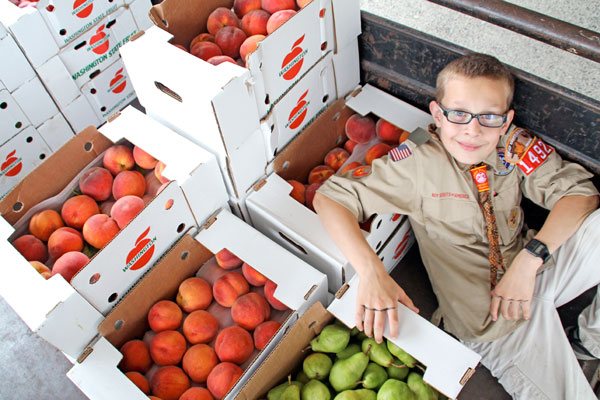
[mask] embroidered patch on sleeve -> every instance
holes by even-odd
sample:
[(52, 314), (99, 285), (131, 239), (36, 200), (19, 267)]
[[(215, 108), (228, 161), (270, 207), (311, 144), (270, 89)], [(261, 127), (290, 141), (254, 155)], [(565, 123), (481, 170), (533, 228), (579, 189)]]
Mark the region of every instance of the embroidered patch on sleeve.
[(362, 167), (358, 167), (353, 170), (352, 171), (352, 176), (356, 178), (361, 178), (366, 176), (370, 174), (371, 172), (371, 167), (369, 166), (360, 166)]
[(546, 144), (539, 138), (535, 138), (532, 144), (524, 155), (518, 163), (518, 167), (522, 170), (524, 174), (528, 176), (547, 160), (548, 156), (553, 152), (554, 152), (554, 148)]
[(388, 152), (388, 154), (391, 158), (393, 161), (397, 161), (408, 158), (408, 157), (412, 155), (412, 152), (409, 147), (405, 144), (402, 144), (395, 148), (394, 148)]
[(511, 164), (518, 164), (525, 154), (529, 149), (535, 139), (527, 130), (517, 127), (509, 132), (508, 138), (506, 142), (506, 151), (504, 156), (506, 161)]

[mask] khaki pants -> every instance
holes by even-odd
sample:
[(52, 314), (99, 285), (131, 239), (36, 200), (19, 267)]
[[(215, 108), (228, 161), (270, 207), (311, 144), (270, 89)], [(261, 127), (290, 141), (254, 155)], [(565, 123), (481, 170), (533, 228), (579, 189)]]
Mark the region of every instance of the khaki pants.
[[(499, 381), (510, 395), (515, 399), (530, 400), (541, 399), (564, 400), (583, 400), (596, 398), (580, 367), (562, 327), (556, 308), (570, 301), (586, 290), (600, 283), (600, 210), (596, 210), (584, 222), (580, 228), (555, 254), (556, 266), (538, 274), (532, 304), (532, 315), (530, 321), (524, 324), (508, 335), (492, 342), (478, 343), (463, 343), (482, 356), (481, 362)], [(598, 290), (592, 303), (579, 316), (580, 337), (585, 347), (600, 359), (600, 302)]]

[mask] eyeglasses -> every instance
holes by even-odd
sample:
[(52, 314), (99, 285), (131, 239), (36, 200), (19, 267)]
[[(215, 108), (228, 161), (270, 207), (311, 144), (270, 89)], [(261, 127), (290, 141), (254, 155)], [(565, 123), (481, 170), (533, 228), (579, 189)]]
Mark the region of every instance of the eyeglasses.
[(498, 114), (474, 114), (466, 111), (445, 109), (439, 102), (438, 105), (449, 122), (457, 124), (469, 124), (473, 118), (477, 119), (480, 125), (487, 127), (497, 128), (502, 126), (507, 121), (507, 114), (500, 115)]

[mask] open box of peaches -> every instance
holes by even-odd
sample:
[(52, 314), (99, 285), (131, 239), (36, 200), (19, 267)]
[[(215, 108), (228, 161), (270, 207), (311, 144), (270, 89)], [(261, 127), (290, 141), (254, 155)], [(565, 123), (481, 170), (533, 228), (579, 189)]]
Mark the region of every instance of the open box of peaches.
[[(214, 156), (130, 107), (98, 130), (92, 126), (78, 134), (28, 175), (0, 202), (2, 242), (0, 246), (7, 261), (3, 268), (10, 270), (0, 286), (0, 293), (31, 328), (67, 354), (80, 354), (83, 345), (77, 336), (84, 323), (68, 308), (71, 297), (79, 304), (83, 297), (89, 312), (84, 318), (91, 324), (84, 328), (94, 332), (97, 319), (110, 310), (135, 282), (146, 273), (165, 251), (189, 229), (194, 229), (217, 209), (227, 204), (227, 194)], [(26, 297), (33, 289), (40, 301), (33, 303)], [(57, 326), (66, 334), (62, 337), (54, 337)], [(41, 273), (32, 275), (35, 267)]]
[[(247, 211), (255, 227), (327, 275), (330, 292), (334, 293), (353, 276), (354, 271), (323, 228), (316, 213), (312, 209), (312, 201), (315, 192), (324, 180), (335, 173), (345, 173), (360, 174), (369, 168), (370, 162), (382, 156), (407, 138), (407, 131), (426, 126), (432, 121), (429, 115), (367, 84), (353, 93), (345, 100), (341, 98), (330, 106), (279, 154), (269, 166), (270, 175), (256, 184), (246, 199)], [(392, 235), (403, 222), (405, 217), (395, 214), (373, 216), (368, 220), (361, 223), (366, 239), (376, 252), (381, 252)], [(384, 260), (384, 265), (389, 269), (393, 268), (399, 259)]]

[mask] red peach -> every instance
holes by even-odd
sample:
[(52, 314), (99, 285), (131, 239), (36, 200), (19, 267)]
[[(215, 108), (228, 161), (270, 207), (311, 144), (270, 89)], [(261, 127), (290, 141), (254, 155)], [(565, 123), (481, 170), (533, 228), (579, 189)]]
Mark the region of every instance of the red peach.
[(208, 389), (201, 387), (192, 387), (185, 391), (178, 400), (214, 400), (214, 398)]
[(12, 244), (23, 257), (28, 261), (38, 261), (42, 263), (46, 262), (48, 258), (48, 250), (45, 244), (39, 239), (33, 235), (29, 234), (21, 236), (14, 240)]
[(168, 365), (176, 365), (180, 363), (187, 348), (185, 337), (180, 332), (172, 330), (167, 330), (157, 333), (151, 340), (149, 349), (151, 357), (156, 364), (161, 366)]
[(267, 33), (270, 34), (294, 16), (296, 15), (296, 11), (292, 10), (282, 10), (276, 12), (272, 14), (267, 22)]
[(218, 55), (220, 56), (214, 56), (205, 61), (209, 62), (207, 63), (214, 65), (218, 65), (225, 62), (229, 62), (237, 65), (236, 61), (232, 58), (228, 56), (222, 55)]
[(212, 370), (219, 362), (214, 349), (206, 344), (195, 344), (189, 348), (183, 356), (182, 365), (183, 369), (188, 375), (192, 381), (199, 383), (204, 383)]
[(223, 54), (222, 49), (215, 43), (207, 41), (202, 41), (194, 44), (194, 46), (190, 48), (190, 53), (195, 56), (201, 59), (206, 61), (214, 56), (218, 56)]
[(375, 137), (376, 133), (375, 126), (375, 122), (368, 116), (362, 116), (358, 114), (354, 114), (349, 117), (345, 124), (345, 131), (346, 135), (349, 139), (354, 141), (358, 143), (366, 143)]
[(232, 305), (238, 297), (249, 292), (249, 284), (241, 274), (236, 272), (229, 272), (217, 279), (213, 285), (213, 297), (217, 303), (224, 307), (231, 307)]
[(374, 160), (388, 154), (392, 147), (384, 143), (377, 143), (369, 148), (365, 154), (365, 161), (367, 165), (371, 165)]
[(263, 286), (266, 282), (268, 278), (267, 278), (262, 274), (245, 262), (242, 266), (242, 271), (243, 275), (250, 284), (256, 286)]
[(49, 268), (44, 264), (38, 261), (29, 261), (30, 265), (45, 279), (49, 279), (52, 275), (52, 272), (50, 268)]
[(404, 130), (401, 134), (398, 142), (400, 142), (397, 144), (400, 144), (407, 140), (409, 137), (411, 132)]
[(241, 18), (248, 13), (253, 10), (260, 10), (261, 6), (261, 0), (234, 0), (233, 6), (233, 10), (238, 17)]
[(229, 270), (237, 268), (241, 266), (242, 260), (234, 254), (227, 249), (224, 248), (215, 254), (215, 258), (217, 263), (221, 268)]
[(200, 34), (194, 37), (191, 41), (189, 47), (191, 49), (197, 43), (205, 41), (213, 42), (214, 44), (214, 35), (213, 35), (209, 33), (200, 33)]
[(119, 232), (119, 228), (115, 220), (104, 214), (96, 214), (89, 218), (85, 223), (82, 230), (84, 239), (90, 245), (97, 249), (101, 249), (113, 239)]
[(224, 398), (225, 396), (243, 374), (243, 370), (238, 366), (232, 363), (226, 362), (222, 362), (213, 368), (207, 379), (207, 387), (213, 396), (218, 399)]
[(255, 346), (257, 350), (263, 350), (271, 339), (279, 329), (282, 325), (278, 322), (270, 320), (271, 321), (266, 321), (257, 326), (253, 333), (253, 337)]
[(111, 200), (108, 200), (103, 202), (99, 205), (100, 213), (108, 215), (110, 215), (113, 204), (114, 206), (115, 201)]
[(112, 174), (108, 169), (100, 167), (91, 167), (80, 176), (79, 183), (79, 187), (82, 193), (91, 197), (96, 201), (105, 201), (110, 197), (112, 188), (113, 178)]
[(249, 37), (245, 39), (240, 48), (240, 56), (243, 60), (247, 60), (248, 55), (256, 50), (258, 43), (266, 37), (263, 35), (258, 34)]
[(396, 126), (384, 119), (380, 118), (376, 124), (376, 134), (379, 139), (386, 142), (397, 143), (401, 135), (404, 131), (403, 129)]
[(271, 15), (271, 14), (263, 10), (253, 10), (244, 16), (241, 21), (241, 27), (244, 32), (249, 36), (258, 35), (267, 35), (267, 23)]
[(124, 145), (113, 145), (106, 150), (103, 157), (103, 164), (104, 168), (108, 169), (113, 175), (117, 175), (120, 172), (126, 170), (131, 170), (135, 166), (135, 162), (131, 148)]
[(329, 166), (323, 165), (318, 165), (312, 169), (309, 173), (308, 182), (309, 184), (318, 183), (322, 183), (335, 173), (334, 169)]
[(155, 196), (157, 194), (158, 190), (158, 189), (162, 184), (158, 179), (153, 171), (149, 172), (145, 175), (146, 188), (145, 195)]
[(207, 29), (210, 34), (215, 35), (222, 28), (227, 26), (240, 27), (240, 20), (233, 11), (224, 7), (218, 7), (210, 14), (207, 20)]
[(168, 300), (160, 300), (152, 306), (148, 313), (148, 321), (150, 328), (155, 332), (161, 332), (167, 330), (174, 330), (179, 328), (183, 319), (183, 314), (181, 309), (175, 302)]
[(351, 155), (355, 147), (358, 143), (354, 141), (349, 139), (344, 144), (344, 149)]
[(144, 196), (146, 189), (146, 182), (144, 177), (139, 171), (122, 171), (116, 176), (115, 176), (112, 189), (113, 197), (117, 200), (127, 195), (132, 195), (140, 198)]
[(112, 207), (110, 216), (115, 220), (120, 229), (123, 229), (130, 222), (144, 209), (145, 205), (144, 201), (139, 197), (131, 195), (126, 195), (117, 200)]
[(32, 235), (43, 241), (47, 241), (53, 231), (65, 225), (59, 213), (54, 210), (44, 210), (33, 215), (29, 223), (29, 230)]
[(346, 162), (350, 155), (347, 151), (339, 147), (335, 147), (327, 153), (324, 159), (324, 163), (335, 171), (337, 172), (340, 167)]
[(221, 49), (223, 54), (233, 58), (236, 58), (240, 56), (240, 47), (247, 37), (243, 30), (237, 27), (231, 26), (226, 26), (221, 29), (216, 33), (215, 38), (215, 42)]
[(77, 195), (79, 196), (74, 196), (65, 201), (61, 209), (61, 214), (62, 218), (67, 225), (73, 228), (81, 230), (88, 219), (92, 216), (100, 213), (100, 210), (95, 200), (91, 197), (87, 195)]
[(254, 292), (250, 292), (237, 298), (231, 308), (231, 315), (234, 322), (241, 327), (248, 330), (253, 330), (260, 324), (270, 318), (270, 309), (269, 305), (263, 296)]
[(68, 282), (70, 282), (74, 275), (82, 269), (89, 261), (88, 256), (80, 252), (72, 251), (64, 254), (59, 258), (55, 262), (52, 269), (52, 274), (53, 276), (58, 274), (62, 275), (64, 279)]
[(119, 368), (124, 372), (135, 371), (145, 373), (153, 366), (148, 347), (144, 341), (138, 339), (134, 339), (126, 342), (121, 346), (120, 351), (122, 353), (123, 357), (119, 364)]
[(270, 13), (273, 14), (278, 11), (285, 10), (296, 10), (296, 4), (295, 0), (261, 0), (261, 8)]
[(158, 160), (154, 157), (139, 147), (134, 145), (132, 153), (135, 161), (138, 166), (144, 169), (153, 169), (155, 166)]
[(61, 227), (52, 233), (48, 241), (48, 251), (52, 260), (55, 260), (64, 254), (70, 251), (82, 252), (84, 245), (82, 234), (78, 231), (69, 227)]
[(274, 293), (278, 285), (273, 282), (269, 280), (265, 283), (264, 290), (265, 297), (268, 302), (271, 306), (277, 310), (282, 311), (288, 310), (288, 307), (282, 303), (274, 297)]
[(249, 332), (238, 326), (233, 325), (225, 328), (217, 335), (214, 346), (215, 351), (219, 359), (223, 362), (231, 362), (239, 365), (243, 363), (252, 355), (254, 348), (253, 340)]
[(166, 366), (158, 369), (152, 376), (150, 382), (151, 392), (157, 397), (162, 400), (178, 400), (183, 393), (190, 388), (190, 381), (188, 377), (181, 368), (174, 366)]
[(306, 203), (305, 203), (308, 208), (314, 211), (313, 202), (315, 194), (318, 189), (322, 184), (323, 183), (314, 183), (307, 186), (305, 196)]
[(359, 167), (362, 165), (364, 165), (357, 161), (354, 161), (349, 163), (344, 167), (342, 168), (341, 173), (342, 174), (343, 174), (354, 169)]
[(149, 383), (145, 376), (140, 373), (136, 371), (131, 371), (124, 374), (145, 394), (149, 394), (150, 390)]
[(183, 322), (183, 327), (182, 329), (185, 336), (189, 343), (193, 344), (204, 343), (209, 343), (217, 335), (219, 328), (219, 323), (215, 316), (204, 310), (196, 310), (187, 315)]
[(304, 204), (305, 200), (305, 194), (306, 186), (300, 182), (296, 180), (287, 180), (287, 181), (292, 187), (292, 189), (290, 193), (290, 196), (300, 203)]
[(179, 286), (176, 298), (176, 302), (184, 311), (189, 313), (196, 310), (206, 310), (211, 303), (213, 298), (212, 293), (212, 289), (209, 283), (202, 278), (196, 277), (191, 277), (184, 280)]
[(157, 165), (155, 167), (154, 171), (155, 175), (159, 181), (163, 184), (168, 183), (170, 180), (162, 175), (164, 168), (165, 170), (166, 165), (162, 161), (158, 161)]
[(303, 8), (311, 2), (313, 0), (296, 0), (296, 2), (299, 8), (301, 9)]

